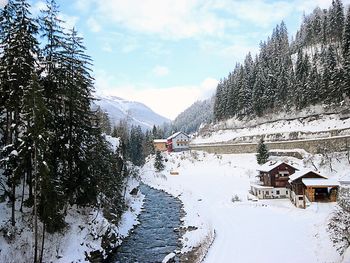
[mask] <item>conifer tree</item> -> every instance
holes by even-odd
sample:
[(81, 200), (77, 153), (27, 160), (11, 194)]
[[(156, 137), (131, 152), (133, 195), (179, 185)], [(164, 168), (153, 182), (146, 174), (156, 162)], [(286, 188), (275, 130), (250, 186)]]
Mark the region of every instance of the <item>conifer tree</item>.
[(343, 90), (344, 95), (350, 97), (350, 6), (347, 11), (346, 21), (345, 23), (343, 37), (343, 47), (342, 51), (343, 57), (343, 72), (344, 80), (342, 84)]
[(258, 164), (263, 164), (267, 162), (269, 157), (269, 154), (268, 149), (264, 142), (263, 138), (262, 137), (258, 145), (257, 150), (257, 154), (256, 156)]
[(261, 116), (265, 110), (266, 108), (266, 99), (265, 94), (266, 86), (268, 85), (267, 82), (261, 63), (258, 63), (257, 68), (256, 80), (254, 84), (253, 91), (253, 105), (255, 113), (259, 116)]
[(163, 168), (165, 167), (163, 161), (163, 157), (160, 151), (156, 151), (155, 161), (154, 166), (157, 172), (159, 172), (165, 169)]
[(36, 25), (30, 17), (30, 5), (24, 0), (10, 0), (2, 12), (3, 16), (1, 23), (2, 33), (2, 41), (1, 46), (3, 53), (0, 63), (1, 64), (0, 79), (2, 83), (3, 99), (5, 110), (4, 114), (6, 121), (4, 136), (5, 151), (0, 155), (4, 156), (3, 160), (9, 160), (12, 164), (6, 164), (6, 161), (1, 162), (5, 171), (5, 175), (8, 179), (8, 184), (11, 189), (10, 199), (12, 204), (11, 223), (15, 226), (15, 216), (16, 186), (23, 174), (20, 168), (21, 162), (18, 156), (22, 139), (21, 138), (21, 130), (23, 130), (22, 107), (22, 98), (25, 90), (29, 87), (32, 75), (35, 71), (36, 63), (36, 57), (38, 53), (38, 43), (36, 39), (37, 29)]

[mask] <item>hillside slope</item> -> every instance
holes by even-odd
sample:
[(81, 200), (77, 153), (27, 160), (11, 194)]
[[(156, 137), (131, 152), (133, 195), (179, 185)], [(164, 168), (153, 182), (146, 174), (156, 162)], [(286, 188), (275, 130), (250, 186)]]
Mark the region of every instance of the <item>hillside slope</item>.
[(193, 133), (197, 131), (201, 124), (211, 122), (213, 119), (214, 97), (203, 101), (197, 101), (184, 111), (178, 115), (174, 121), (173, 120), (173, 125), (177, 130), (182, 131), (186, 133)]
[(284, 112), (269, 114), (259, 118), (249, 119), (243, 119), (233, 118), (203, 127), (199, 132), (199, 134), (192, 142), (193, 144), (208, 143), (231, 142), (257, 142), (262, 136), (271, 141), (286, 140), (324, 138), (325, 137), (350, 135), (350, 115), (348, 110), (348, 106), (344, 105), (340, 107), (330, 107), (326, 108), (320, 105), (316, 106), (308, 107), (301, 111)]
[(114, 96), (100, 96), (96, 96), (94, 104), (101, 107), (101, 109), (107, 112), (111, 121), (113, 127), (115, 125), (121, 120), (127, 118), (131, 125), (140, 125), (143, 130), (151, 129), (154, 125), (158, 126), (168, 122), (170, 122), (170, 120), (156, 113), (148, 107), (140, 102), (130, 101)]

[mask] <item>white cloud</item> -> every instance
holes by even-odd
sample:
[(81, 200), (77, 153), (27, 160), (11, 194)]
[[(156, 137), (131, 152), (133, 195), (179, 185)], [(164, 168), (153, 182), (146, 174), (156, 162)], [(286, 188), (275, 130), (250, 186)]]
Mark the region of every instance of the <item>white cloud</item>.
[(111, 44), (107, 42), (103, 44), (102, 49), (104, 51), (108, 53), (111, 53), (113, 50), (111, 45), (109, 45)]
[(40, 1), (36, 2), (33, 6), (32, 4), (31, 11), (32, 15), (35, 17), (39, 15), (40, 15), (40, 11), (48, 9), (47, 8), (47, 6), (44, 1)]
[(247, 1), (241, 2), (237, 9), (235, 9), (235, 13), (239, 18), (250, 21), (256, 25), (260, 25), (265, 27), (269, 27), (272, 23), (278, 23), (284, 18), (288, 16), (293, 10), (293, 5), (289, 2), (280, 1), (274, 2), (268, 2), (256, 0), (254, 1), (249, 1), (249, 4)]
[[(248, 21), (256, 26), (268, 27), (280, 21), (291, 13), (302, 4), (302, 0), (287, 1), (283, 0), (278, 1), (258, 0), (247, 1), (243, 0), (147, 0), (140, 1), (138, 0), (113, 0), (97, 1), (95, 0), (96, 10), (102, 20), (116, 23), (137, 32), (157, 34), (164, 38), (176, 39), (206, 36), (222, 36), (226, 34), (228, 29), (237, 28)], [(308, 0), (305, 2), (312, 2)]]
[(98, 94), (113, 95), (121, 97), (125, 99), (141, 102), (148, 106), (156, 112), (168, 118), (173, 119), (179, 114), (196, 101), (208, 98), (215, 92), (218, 81), (214, 79), (210, 78), (205, 79), (203, 82), (197, 85), (180, 86), (176, 86), (165, 88), (159, 88), (141, 85), (139, 86), (131, 84), (116, 86), (111, 85), (112, 79), (102, 72), (100, 72), (100, 76), (96, 76), (96, 85)]
[(216, 88), (218, 84), (218, 80), (217, 80), (213, 78), (207, 78), (201, 83), (200, 87), (200, 91), (199, 100), (204, 100), (209, 98), (216, 92)]
[(77, 16), (72, 16), (62, 13), (61, 12), (58, 16), (59, 19), (65, 22), (63, 25), (63, 27), (65, 31), (69, 31), (70, 29), (75, 28), (77, 23), (79, 19)]
[(99, 32), (101, 31), (101, 27), (98, 21), (93, 17), (89, 17), (87, 21), (87, 24), (91, 31), (97, 33), (95, 32)]
[(130, 29), (138, 32), (158, 34), (166, 38), (186, 38), (201, 35), (216, 35), (222, 33), (225, 27), (225, 19), (221, 18), (209, 9), (208, 1), (192, 0), (145, 0), (141, 1), (137, 0), (106, 0), (96, 2), (98, 7), (97, 11), (99, 12), (101, 18), (109, 20), (122, 25)]
[[(248, 22), (260, 27), (269, 28), (287, 17), (292, 13), (296, 11), (301, 11), (310, 12), (314, 7), (319, 6), (322, 8), (328, 8), (333, 0), (278, 0), (274, 1), (268, 0), (253, 0), (249, 1), (243, 0), (160, 0), (106, 0), (102, 1), (96, 0), (75, 0), (75, 6), (80, 11), (93, 11), (96, 16), (95, 22), (104, 23), (115, 23), (137, 32), (157, 34), (163, 38), (174, 39), (207, 36), (224, 36), (230, 28), (238, 28)], [(344, 5), (350, 3), (350, 0), (343, 0)]]
[(90, 10), (93, 1), (89, 0), (76, 0), (75, 3), (76, 8), (81, 12), (85, 12)]
[(6, 5), (8, 1), (6, 0), (0, 0), (0, 8), (2, 8)]
[(153, 74), (157, 76), (165, 76), (169, 74), (169, 69), (167, 67), (163, 66), (160, 66), (159, 65), (155, 66), (152, 70)]

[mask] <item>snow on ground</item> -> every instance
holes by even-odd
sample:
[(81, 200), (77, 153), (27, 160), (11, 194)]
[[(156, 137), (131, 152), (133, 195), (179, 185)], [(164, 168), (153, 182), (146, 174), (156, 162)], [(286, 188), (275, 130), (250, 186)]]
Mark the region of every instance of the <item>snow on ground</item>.
[(110, 146), (113, 151), (113, 152), (117, 152), (115, 151), (119, 148), (120, 142), (120, 138), (116, 138), (106, 134), (102, 135), (104, 136), (106, 140), (110, 143)]
[[(250, 121), (231, 119), (213, 126), (211, 129), (212, 131), (208, 133), (200, 135), (192, 140), (191, 143), (196, 144), (225, 142), (230, 141), (243, 136), (255, 136), (265, 134), (275, 134), (279, 133), (281, 138), (288, 139), (290, 134), (294, 132), (313, 132), (325, 132), (340, 129), (338, 130), (350, 129), (350, 119), (342, 119), (339, 114), (332, 114), (330, 115), (325, 115), (318, 117), (304, 117), (308, 120), (303, 121), (302, 117), (295, 116), (294, 119), (283, 119), (283, 116), (279, 116), (271, 119), (260, 118)], [(308, 136), (307, 134), (300, 139), (311, 139), (315, 137), (315, 135)], [(350, 135), (348, 130), (338, 135)], [(328, 133), (322, 135), (328, 137)], [(272, 123), (271, 121), (275, 119)]]
[[(62, 233), (46, 234), (44, 257), (44, 262), (60, 262), (64, 263), (69, 262), (88, 262), (85, 258), (85, 254), (95, 250), (102, 250), (101, 245), (102, 234), (111, 226), (112, 232), (116, 233), (120, 243), (122, 238), (126, 237), (135, 224), (138, 224), (137, 216), (141, 211), (144, 196), (139, 192), (135, 197), (128, 193), (139, 184), (136, 180), (129, 180), (125, 195), (129, 208), (124, 213), (118, 227), (109, 223), (103, 216), (102, 212), (91, 208), (77, 208), (76, 206), (69, 208), (65, 220), (68, 225), (67, 229)], [(34, 237), (32, 229), (33, 223), (30, 219), (32, 210), (24, 208), (27, 210), (23, 215), (17, 214), (16, 238), (10, 242), (2, 235), (0, 235), (0, 262), (3, 263), (31, 262), (33, 258)], [(10, 209), (5, 202), (0, 203), (0, 230), (11, 229), (9, 225)], [(39, 222), (39, 237), (41, 237), (41, 229), (42, 225)], [(42, 243), (40, 239), (39, 245)]]
[[(250, 182), (255, 180), (257, 166), (255, 154), (216, 155), (199, 152), (187, 152), (166, 154), (167, 161), (165, 170), (160, 173), (155, 173), (153, 167), (154, 160), (150, 158), (144, 167), (142, 177), (144, 182), (156, 188), (165, 190), (175, 196), (179, 197), (184, 204), (184, 208), (187, 214), (184, 219), (185, 226), (198, 226), (197, 230), (187, 232), (182, 240), (184, 247), (183, 252), (196, 246), (215, 229), (216, 238), (205, 259), (205, 263), (238, 262), (242, 263), (247, 262), (303, 262), (314, 263), (339, 262), (341, 257), (333, 246), (326, 230), (327, 222), (336, 206), (336, 203), (314, 203), (305, 209), (296, 208), (288, 199), (248, 201), (247, 197), (250, 186)], [(328, 176), (335, 179), (344, 175), (350, 168), (344, 155), (336, 155), (333, 160), (333, 168), (339, 172), (330, 172), (329, 165), (319, 156), (311, 156), (303, 161), (289, 157), (294, 163), (300, 167), (312, 168), (310, 160), (317, 166), (324, 163), (320, 170)], [(231, 201), (236, 194), (241, 201)], [(177, 171), (180, 175), (170, 175), (170, 171)]]

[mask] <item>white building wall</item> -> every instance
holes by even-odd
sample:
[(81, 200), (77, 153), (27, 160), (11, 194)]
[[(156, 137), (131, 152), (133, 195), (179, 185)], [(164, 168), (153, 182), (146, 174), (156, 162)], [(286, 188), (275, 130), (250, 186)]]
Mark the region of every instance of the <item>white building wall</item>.
[(258, 187), (251, 186), (252, 193), (260, 199), (265, 199), (284, 198), (289, 198), (289, 189), (285, 188), (274, 188), (266, 189)]
[(295, 192), (291, 192), (291, 200), (294, 204), (296, 207), (300, 208), (304, 208), (304, 196), (302, 195), (296, 195)]
[[(174, 138), (172, 140), (172, 146), (173, 150), (184, 149), (189, 149), (189, 137), (188, 137), (185, 135), (181, 133), (182, 134), (180, 134)], [(186, 141), (187, 143), (186, 145), (182, 144), (183, 145), (177, 145), (179, 144), (177, 143), (182, 141)]]

